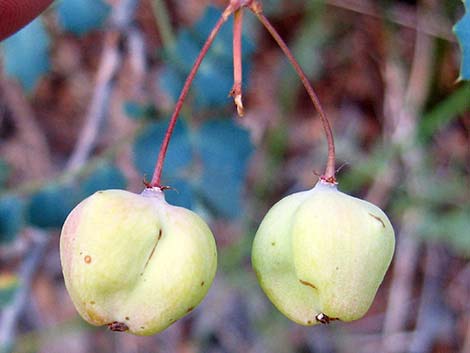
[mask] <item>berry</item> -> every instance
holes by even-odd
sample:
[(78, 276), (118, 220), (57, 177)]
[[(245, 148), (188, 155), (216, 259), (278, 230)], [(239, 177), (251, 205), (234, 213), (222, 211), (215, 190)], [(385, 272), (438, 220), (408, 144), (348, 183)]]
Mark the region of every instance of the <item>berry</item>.
[(150, 335), (161, 331), (194, 309), (204, 298), (215, 276), (217, 261), (216, 244), (210, 229), (199, 216), (187, 209), (170, 205), (165, 201), (163, 193), (159, 188), (147, 188), (140, 195), (120, 190), (99, 191), (81, 202), (70, 214), (66, 220), (61, 233), (60, 248), (61, 260), (66, 287), (77, 310), (86, 321), (94, 325), (107, 325), (112, 331), (126, 331), (139, 335)]
[(255, 236), (252, 254), (252, 263), (262, 288), (274, 305), (291, 320), (303, 325), (312, 325), (320, 323), (328, 323), (332, 320), (353, 321), (365, 315), (371, 305), (393, 256), (395, 241), (393, 228), (387, 216), (377, 206), (338, 191), (335, 184), (321, 180), (315, 187), (310, 190), (289, 195), (273, 206), (262, 222)]

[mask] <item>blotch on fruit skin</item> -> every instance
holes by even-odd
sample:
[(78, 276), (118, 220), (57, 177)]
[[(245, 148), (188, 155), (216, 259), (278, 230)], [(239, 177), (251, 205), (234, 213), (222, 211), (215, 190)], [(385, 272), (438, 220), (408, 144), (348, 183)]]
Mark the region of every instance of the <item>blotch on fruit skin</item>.
[(90, 304), (93, 305), (95, 304), (95, 301), (90, 301)]
[(308, 286), (314, 289), (317, 289), (316, 286), (315, 286), (311, 283), (310, 282), (299, 279), (299, 282), (304, 285), (307, 286)]
[(91, 256), (87, 255), (84, 257), (84, 261), (86, 264), (90, 264), (92, 260)]
[(129, 322), (130, 318), (126, 316), (125, 319), (126, 320), (128, 320)]
[(188, 308), (186, 312), (188, 313), (192, 311), (194, 308), (195, 307), (191, 307), (189, 308)]
[(385, 224), (383, 220), (379, 217), (371, 213), (369, 213), (369, 215), (381, 223), (383, 228), (385, 228)]
[(201, 286), (204, 286), (205, 282), (203, 280), (201, 283)]

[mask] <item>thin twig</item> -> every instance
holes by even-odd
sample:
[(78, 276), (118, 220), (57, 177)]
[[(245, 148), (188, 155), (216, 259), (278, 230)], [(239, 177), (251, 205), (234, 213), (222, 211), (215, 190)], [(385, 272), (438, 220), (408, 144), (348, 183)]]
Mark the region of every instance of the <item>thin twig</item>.
[[(408, 82), (399, 79), (403, 76), (400, 68), (390, 60), (386, 67), (385, 73), (386, 91), (384, 115), (386, 120), (385, 124), (386, 138), (392, 146), (400, 146), (402, 152), (387, 164), (396, 167), (401, 163), (398, 158), (402, 159), (404, 170), (400, 172), (408, 175), (404, 182), (410, 197), (419, 193), (419, 182), (416, 176), (416, 172), (422, 159), (422, 149), (409, 143), (414, 140), (419, 113), (422, 109), (427, 95), (431, 75), (429, 73), (433, 53), (432, 37), (417, 31), (415, 47), (415, 53), (410, 71)], [(396, 348), (387, 337), (403, 330), (410, 316), (410, 305), (413, 286), (413, 280), (416, 269), (420, 244), (417, 238), (417, 228), (423, 217), (421, 209), (414, 207), (409, 207), (403, 214), (401, 221), (401, 230), (399, 234), (393, 270), (394, 275), (390, 289), (383, 330), (383, 352), (394, 352)], [(425, 21), (421, 16), (418, 22)], [(387, 185), (388, 189), (394, 185)]]
[(268, 31), (284, 53), (290, 62), (303, 84), (308, 94), (320, 117), (326, 137), (328, 145), (328, 157), (325, 172), (322, 178), (328, 182), (336, 183), (335, 174), (335, 148), (332, 130), (329, 122), (317, 96), (301, 67), (282, 38), (263, 13), (262, 7), (260, 1), (255, 0), (250, 3), (249, 7)]
[(226, 8), (216, 23), (208, 37), (196, 59), (190, 72), (185, 82), (182, 90), (175, 106), (175, 109), (170, 119), (169, 125), (163, 140), (160, 150), (153, 176), (151, 182), (148, 186), (151, 187), (161, 187), (160, 180), (161, 182), (161, 177), (164, 161), (170, 140), (180, 112), (193, 80), (198, 70), (201, 63), (219, 31), (230, 15), (240, 7), (236, 8), (235, 9), (231, 2)]

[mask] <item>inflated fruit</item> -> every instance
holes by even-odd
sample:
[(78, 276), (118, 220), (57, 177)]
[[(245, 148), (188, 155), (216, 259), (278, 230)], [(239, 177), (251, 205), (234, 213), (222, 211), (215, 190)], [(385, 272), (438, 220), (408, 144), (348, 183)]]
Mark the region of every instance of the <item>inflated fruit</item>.
[(211, 231), (202, 219), (190, 210), (168, 204), (160, 188), (147, 188), (140, 195), (120, 190), (99, 191), (81, 202), (68, 216), (62, 230), (60, 242), (60, 251), (62, 267), (67, 290), (77, 310), (86, 321), (94, 325), (108, 325), (112, 331), (126, 331), (139, 335), (150, 335), (161, 331), (194, 309), (204, 298), (215, 276), (217, 261), (216, 244)]
[(255, 236), (252, 253), (252, 264), (262, 288), (274, 305), (291, 320), (303, 325), (313, 325), (319, 323), (328, 323), (332, 320), (352, 321), (361, 318), (368, 310), (382, 281), (393, 256), (395, 241), (393, 228), (389, 220), (382, 210), (370, 203), (350, 196), (339, 191), (335, 184), (320, 180), (315, 187), (310, 190), (289, 195), (274, 205), (264, 218)]

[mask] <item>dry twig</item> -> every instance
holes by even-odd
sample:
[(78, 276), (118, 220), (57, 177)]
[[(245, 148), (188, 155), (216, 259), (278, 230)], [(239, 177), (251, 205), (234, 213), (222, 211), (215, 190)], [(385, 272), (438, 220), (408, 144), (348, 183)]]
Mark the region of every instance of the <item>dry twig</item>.
[(102, 53), (98, 70), (96, 74), (96, 82), (88, 112), (86, 117), (84, 126), (80, 134), (73, 152), (67, 164), (66, 169), (73, 172), (82, 167), (86, 162), (90, 155), (93, 148), (96, 144), (100, 129), (108, 109), (108, 102), (113, 90), (114, 84), (113, 80), (122, 62), (122, 57), (119, 48), (119, 42), (130, 26), (137, 3), (137, 0), (122, 0), (113, 7), (110, 19), (110, 27), (106, 32), (104, 40), (104, 47)]

